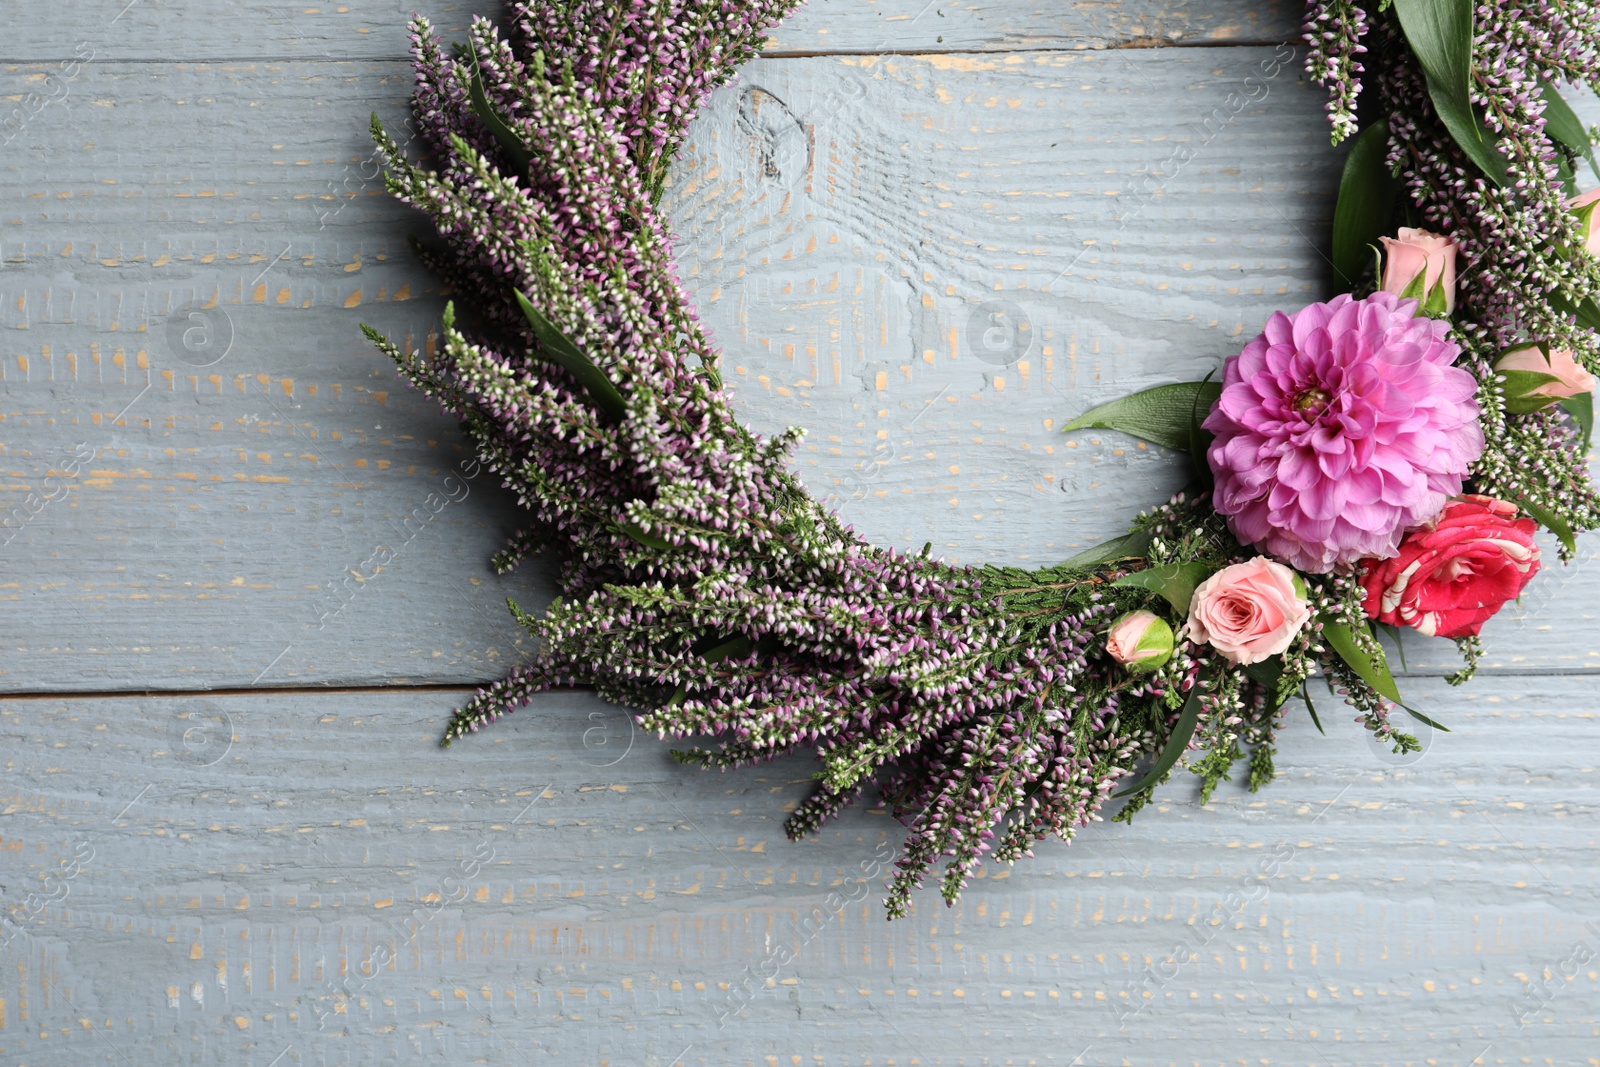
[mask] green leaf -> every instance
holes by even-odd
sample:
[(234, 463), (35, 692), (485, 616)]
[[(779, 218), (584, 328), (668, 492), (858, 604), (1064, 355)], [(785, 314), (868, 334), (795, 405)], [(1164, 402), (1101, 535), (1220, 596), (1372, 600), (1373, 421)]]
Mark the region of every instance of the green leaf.
[(1541, 94), (1545, 104), (1546, 133), (1588, 161), (1596, 176), (1600, 178), (1600, 165), (1597, 165), (1587, 129), (1553, 84), (1547, 81), (1541, 81)]
[(748, 655), (754, 646), (747, 636), (740, 634), (719, 643), (702, 654), (703, 660), (709, 665), (730, 657)]
[(1138, 588), (1159, 594), (1170, 602), (1181, 617), (1186, 617), (1196, 587), (1212, 573), (1212, 568), (1205, 563), (1192, 562), (1150, 568), (1130, 573), (1112, 583), (1113, 587)]
[(1423, 314), (1432, 318), (1447, 318), (1449, 314), (1449, 295), (1444, 284), (1443, 274), (1429, 293), (1420, 309)]
[(1242, 669), (1245, 674), (1262, 685), (1275, 690), (1283, 671), (1283, 661), (1281, 655), (1261, 661), (1243, 665)]
[(1563, 153), (1557, 153), (1555, 159), (1558, 177), (1563, 195), (1569, 199), (1577, 196), (1579, 192), (1576, 181), (1575, 173), (1567, 156)]
[(1558, 404), (1573, 418), (1581, 434), (1583, 451), (1587, 452), (1590, 447), (1594, 422), (1593, 393), (1584, 393), (1576, 396), (1564, 398)]
[(1558, 376), (1537, 371), (1505, 370), (1496, 372), (1504, 380), (1503, 391), (1506, 409), (1513, 414), (1522, 415), (1547, 407), (1557, 402), (1558, 398), (1536, 394), (1534, 391), (1546, 385), (1562, 381)]
[(1469, 94), (1472, 75), (1473, 0), (1394, 0), (1393, 5), (1411, 50), (1423, 70), (1434, 109), (1458, 145), (1490, 179), (1503, 186), (1508, 180), (1505, 160), (1485, 136), (1472, 111)]
[(1322, 616), (1322, 634), (1327, 643), (1354, 672), (1372, 689), (1395, 704), (1404, 705), (1382, 651), (1368, 629), (1367, 634), (1374, 642), (1377, 655), (1369, 658), (1357, 644), (1356, 633), (1347, 623), (1330, 616)]
[(1322, 735), (1327, 736), (1309, 694), (1309, 690), (1306, 684), (1302, 682), (1301, 691), (1301, 697), (1315, 726)]
[(1176, 763), (1186, 748), (1196, 729), (1200, 712), (1199, 689), (1191, 689), (1189, 696), (1167, 741), (1154, 766), (1138, 783), (1117, 793), (1114, 798), (1125, 797), (1152, 787), (1161, 780)]
[(1405, 631), (1401, 626), (1378, 623), (1376, 628), (1387, 634), (1395, 644), (1395, 649), (1399, 655), (1402, 668), (1402, 672), (1408, 672), (1406, 661), (1403, 636)]
[(637, 542), (648, 547), (663, 550), (669, 550), (677, 547), (669, 542), (655, 535), (648, 533), (636, 524), (628, 523), (621, 523), (619, 528), (623, 533)]
[(1571, 211), (1577, 221), (1578, 227), (1582, 234), (1587, 235), (1593, 230), (1593, 215), (1600, 203), (1592, 201)]
[(1207, 388), (1216, 372), (1211, 371), (1195, 391), (1191, 406), (1189, 429), (1189, 451), (1198, 477), (1206, 491), (1212, 487), (1213, 477), (1207, 456), (1208, 449), (1215, 437), (1201, 425), (1217, 400), (1213, 397), (1202, 408), (1201, 401), (1207, 394)]
[(1503, 391), (1506, 396), (1520, 396), (1546, 385), (1562, 382), (1560, 377), (1552, 373), (1518, 370), (1503, 370), (1495, 372), (1504, 379)]
[(1515, 504), (1542, 526), (1546, 528), (1559, 539), (1568, 552), (1576, 551), (1575, 534), (1571, 527), (1562, 517), (1551, 510), (1524, 497), (1508, 494), (1505, 499)]
[(1451, 732), (1439, 722), (1424, 714), (1411, 708), (1401, 705), (1412, 717), (1434, 729), (1444, 732)]
[(1198, 402), (1208, 410), (1221, 395), (1221, 383), (1199, 382), (1158, 386), (1096, 407), (1069, 422), (1062, 432), (1091, 428), (1113, 429), (1174, 450), (1187, 451), (1192, 445), (1191, 429), (1192, 415)]
[(1332, 262), (1344, 285), (1353, 288), (1362, 273), (1367, 248), (1378, 244), (1379, 238), (1388, 232), (1400, 184), (1391, 174), (1385, 162), (1389, 132), (1387, 121), (1381, 120), (1367, 126), (1353, 141), (1344, 165), (1333, 222)]
[(520, 136), (495, 109), (484, 91), (482, 73), (475, 50), (468, 49), (472, 64), (472, 75), (469, 90), (469, 103), (472, 111), (481, 119), (517, 169), (518, 176), (525, 178), (534, 155)]
[(1367, 633), (1376, 650), (1376, 656), (1371, 658), (1362, 652), (1356, 642), (1355, 631), (1345, 623), (1329, 616), (1322, 616), (1323, 637), (1345, 662), (1370, 688), (1397, 705), (1418, 720), (1442, 732), (1450, 732), (1446, 727), (1409, 706), (1400, 698), (1397, 686), (1382, 651), (1368, 627)]
[[(1600, 330), (1600, 308), (1591, 300), (1584, 300), (1576, 303), (1559, 292), (1553, 291), (1545, 294), (1545, 298), (1552, 309), (1560, 313), (1573, 316), (1580, 324), (1592, 330)], [(1584, 212), (1591, 211), (1598, 205), (1592, 204), (1585, 207)]]
[(1550, 406), (1556, 402), (1553, 398), (1546, 398), (1534, 396), (1520, 398), (1508, 399), (1504, 402), (1507, 413), (1514, 415), (1526, 415)]
[(626, 402), (618, 389), (604, 373), (590, 360), (520, 291), (514, 291), (517, 301), (540, 343), (542, 354), (567, 371), (581, 384), (605, 414), (617, 421), (626, 415)]
[(1416, 274), (1407, 284), (1399, 295), (1403, 299), (1415, 299), (1421, 302), (1424, 298), (1424, 286), (1426, 279), (1426, 268)]
[(1064, 568), (1089, 569), (1116, 560), (1143, 556), (1153, 539), (1153, 535), (1143, 531), (1135, 531), (1092, 547), (1069, 558), (1058, 566)]

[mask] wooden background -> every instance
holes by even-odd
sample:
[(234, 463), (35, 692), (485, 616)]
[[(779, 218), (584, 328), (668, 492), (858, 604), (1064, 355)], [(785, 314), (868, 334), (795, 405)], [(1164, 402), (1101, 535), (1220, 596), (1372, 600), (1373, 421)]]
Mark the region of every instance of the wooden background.
[[(1325, 738), (1293, 714), (1274, 786), (1256, 796), (1226, 785), (1204, 809), (1181, 782), (1131, 827), (1101, 825), (1012, 869), (988, 870), (954, 909), (924, 895), (910, 919), (886, 924), (876, 901), (898, 830), (879, 810), (858, 810), (813, 841), (787, 843), (781, 817), (807, 789), (808, 759), (717, 777), (683, 770), (619, 711), (583, 694), (551, 697), (445, 753), (433, 744), (450, 707), (528, 652), (502, 601), (545, 602), (539, 568), (501, 580), (484, 563), (517, 517), (496, 485), (446, 480), (466, 455), (461, 437), (363, 344), (360, 321), (423, 344), (442, 305), (403, 241), (420, 223), (381, 193), (364, 127), (374, 109), (398, 128), (410, 87), (401, 2), (354, 0), (317, 7), (245, 0), (62, 0), (8, 10), (0, 53), (0, 997), (0, 1063), (43, 1067), (97, 1064), (1152, 1065), (1600, 1064), (1600, 918), (1595, 669), (1600, 663), (1594, 540), (1487, 630), (1491, 664), (1468, 690), (1445, 686), (1451, 648), (1408, 642), (1409, 693), (1453, 730), (1402, 761), (1377, 750), (1330, 697)], [(802, 476), (869, 537), (973, 561), (1049, 562), (1108, 535), (1178, 482), (1174, 460), (1114, 435), (1057, 432), (1090, 404), (1153, 382), (1198, 376), (1237, 349), (1271, 311), (1332, 294), (1321, 252), (1339, 164), (1296, 51), (1299, 4), (1242, 0), (813, 0), (700, 119), (668, 195), (685, 278), (723, 347), (740, 408), (759, 429), (805, 424)], [(428, 13), (459, 39), (473, 7), (449, 0)]]

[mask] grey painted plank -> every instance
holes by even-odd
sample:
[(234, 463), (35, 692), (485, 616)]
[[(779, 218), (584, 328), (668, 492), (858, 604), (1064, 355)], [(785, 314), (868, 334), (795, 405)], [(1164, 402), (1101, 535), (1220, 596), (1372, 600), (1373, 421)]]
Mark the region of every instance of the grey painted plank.
[(1303, 6), (1290, 0), (1251, 3), (1238, 0), (1114, 0), (1092, 3), (1065, 3), (1060, 0), (935, 0), (811, 0), (772, 33), (768, 53), (870, 53), (928, 51), (996, 51), (1103, 48), (1130, 45), (1148, 47), (1246, 42), (1255, 43), (1299, 40)]
[[(1057, 427), (1096, 404), (1163, 381), (1200, 379), (1256, 333), (1269, 314), (1333, 295), (1323, 253), (1340, 159), (1325, 143), (1319, 93), (1295, 81), (1295, 63), (1268, 77), (1278, 53), (1264, 48), (1210, 52), (841, 59), (834, 79), (792, 62), (759, 61), (699, 119), (687, 178), (669, 196), (683, 270), (710, 328), (729, 354), (731, 390), (760, 430), (807, 426), (797, 465), (810, 485), (871, 541), (916, 550), (929, 541), (953, 560), (1040, 566), (1120, 533), (1134, 514), (1183, 487), (1187, 461), (1120, 435), (1086, 431), (1063, 438)], [(1577, 564), (1560, 568), (1550, 541), (1548, 574), (1486, 630), (1489, 669), (1591, 669), (1599, 666), (1597, 540), (1585, 538)], [(1418, 638), (1406, 643), (1406, 665), (1423, 674), (1457, 669), (1454, 645)]]
[[(0, 1061), (39, 1067), (98, 1064), (764, 1063), (1353, 1064), (1588, 1062), (1600, 1018), (1593, 961), (1560, 978), (1575, 952), (1600, 953), (1596, 830), (1595, 693), (1582, 679), (1488, 679), (1463, 696), (1426, 682), (1423, 699), (1450, 705), (1453, 730), (1404, 766), (1374, 753), (1347, 715), (1328, 715), (1326, 739), (1296, 710), (1286, 731), (1278, 781), (1257, 796), (1229, 784), (1202, 810), (1182, 783), (1132, 826), (1092, 825), (1072, 848), (1045, 842), (1035, 858), (978, 880), (954, 909), (924, 895), (907, 921), (885, 924), (876, 908), (882, 861), (899, 833), (881, 812), (858, 811), (813, 842), (784, 841), (780, 814), (807, 790), (808, 760), (712, 777), (671, 764), (663, 746), (587, 695), (554, 696), (445, 754), (432, 745), (452, 692), (0, 701), (5, 778), (0, 790), (0, 894), (14, 929), (0, 949)], [(749, 973), (768, 974), (742, 1011), (720, 1024)], [(394, 958), (367, 978), (360, 971), (379, 944)], [(1554, 972), (1546, 1004), (1529, 990)], [(858, 900), (832, 913), (831, 890)], [(821, 926), (796, 926), (823, 907)]]
[[(461, 437), (364, 345), (360, 320), (423, 343), (442, 305), (402, 240), (421, 225), (373, 184), (362, 118), (373, 109), (398, 124), (408, 86), (403, 71), (380, 63), (183, 66), (98, 63), (83, 70), (86, 91), (39, 115), (0, 165), (0, 515), (23, 512), (2, 551), (0, 686), (12, 691), (193, 689), (252, 685), (476, 682), (499, 676), (519, 653), (503, 597), (542, 604), (538, 576), (490, 577), (484, 563), (517, 516), (487, 484), (425, 521), (462, 453)], [(1055, 428), (1094, 402), (1158, 381), (1202, 376), (1275, 310), (1326, 294), (1325, 265), (1312, 241), (1327, 221), (1339, 158), (1325, 146), (1318, 93), (1296, 82), (1297, 60), (1267, 79), (1273, 48), (761, 60), (698, 122), (668, 200), (687, 280), (726, 350), (737, 403), (764, 430), (799, 422), (812, 430), (799, 458), (801, 474), (875, 542), (917, 547), (930, 540), (951, 560), (1048, 563), (1107, 536), (1183, 480), (1172, 459), (1099, 434), (1064, 440)], [(1600, 659), (1593, 633), (1595, 568), (1578, 568), (1570, 581), (1541, 583), (1521, 625), (1507, 617), (1491, 631), (1491, 665), (1505, 669), (1588, 669)], [(1454, 650), (1436, 645), (1408, 657), (1416, 670), (1445, 670)], [(80, 444), (95, 458), (60, 482)], [(404, 546), (380, 576), (369, 560)]]
[[(382, 194), (360, 116), (376, 109), (399, 128), (410, 80), (389, 65), (218, 68), (213, 71), (105, 64), (84, 71), (97, 90), (30, 125), (26, 150), (5, 157), (0, 288), (5, 293), (4, 513), (14, 513), (3, 551), (12, 581), (4, 591), (7, 689), (137, 689), (342, 681), (481, 680), (498, 676), (519, 658), (524, 636), (504, 609), (505, 596), (544, 604), (536, 573), (496, 579), (486, 562), (519, 520), (489, 478), (454, 479), (471, 457), (455, 425), (406, 388), (357, 332), (362, 321), (423, 345), (443, 306), (403, 243), (418, 221)], [(170, 127), (170, 143), (144, 154), (145, 129)], [(95, 458), (58, 484), (80, 445)], [(42, 626), (34, 621), (61, 594), (63, 616)]]
[[(770, 48), (774, 53), (1076, 49), (1132, 44), (1152, 46), (1298, 40), (1302, 9), (1292, 0), (1102, 0), (1096, 3), (1068, 3), (1051, 0), (812, 0), (773, 32)], [(51, 5), (50, 16), (11, 20), (0, 62), (51, 62), (93, 54), (96, 61), (208, 62), (226, 58), (295, 60), (401, 58), (407, 54), (405, 25), (412, 10), (423, 10), (443, 35), (462, 38), (474, 13), (498, 18), (506, 6), (482, 0), (350, 0), (328, 5), (290, 4), (269, 0), (231, 0), (207, 5), (135, 0), (131, 4), (78, 2)]]
[[(1316, 243), (1328, 223), (1339, 162), (1319, 121), (1320, 95), (1296, 83), (1297, 59), (1279, 62), (1270, 48), (1194, 52), (831, 59), (824, 77), (813, 64), (762, 60), (702, 115), (668, 208), (680, 233), (679, 258), (707, 323), (728, 352), (733, 394), (763, 429), (799, 422), (810, 430), (799, 463), (812, 485), (873, 540), (919, 549), (927, 539), (959, 560), (1053, 561), (1114, 534), (1143, 502), (1159, 502), (1187, 477), (1169, 454), (1097, 433), (1064, 439), (1056, 428), (1095, 403), (1165, 380), (1203, 377), (1279, 307), (1300, 305), (1324, 292), (1326, 265)], [(1230, 94), (1249, 84), (1259, 99), (1232, 114)]]
[(424, 4), (403, 0), (342, 0), (336, 3), (288, 3), (277, 0), (223, 0), (214, 4), (176, 3), (171, 0), (123, 0), (112, 4), (72, 0), (50, 6), (49, 15), (12, 20), (0, 60), (26, 63), (62, 60), (92, 51), (96, 61), (208, 62), (227, 59), (270, 59), (291, 60), (403, 58), (409, 53), (406, 27), (412, 11), (424, 12), (442, 34), (463, 38), (475, 14), (497, 15), (501, 5), (483, 0), (430, 0)]

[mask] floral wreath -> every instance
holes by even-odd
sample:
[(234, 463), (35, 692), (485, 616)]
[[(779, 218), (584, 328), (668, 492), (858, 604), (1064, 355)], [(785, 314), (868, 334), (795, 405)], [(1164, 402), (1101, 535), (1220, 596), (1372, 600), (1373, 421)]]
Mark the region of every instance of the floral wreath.
[(1600, 524), (1600, 503), (1585, 471), (1600, 320), (1596, 192), (1577, 197), (1573, 174), (1592, 142), (1554, 83), (1600, 86), (1600, 9), (1582, 0), (1383, 0), (1372, 14), (1348, 0), (1311, 0), (1306, 27), (1309, 73), (1329, 90), (1334, 143), (1352, 136), (1333, 223), (1332, 264), (1350, 292), (1273, 317), (1213, 381), (1161, 386), (1091, 410), (1066, 425), (1117, 430), (1192, 455), (1196, 478), (1187, 491), (1137, 517), (1127, 535), (1043, 570), (959, 566), (866, 543), (804, 489), (785, 463), (802, 430), (764, 439), (741, 425), (722, 390), (718, 355), (677, 279), (659, 203), (669, 165), (700, 102), (749, 58), (796, 0), (533, 0), (515, 5), (506, 35), (482, 18), (448, 55), (420, 15), (412, 21), (416, 126), (437, 169), (421, 169), (372, 119), (393, 195), (433, 216), (444, 243), (416, 249), (454, 294), (437, 352), (408, 352), (366, 329), (410, 383), (440, 401), (528, 512), (528, 524), (493, 561), (502, 573), (541, 549), (560, 554), (559, 599), (538, 619), (510, 606), (540, 652), (454, 713), (446, 745), (555, 687), (592, 687), (665, 737), (711, 736), (714, 744), (673, 753), (689, 765), (732, 769), (810, 746), (821, 763), (816, 789), (786, 820), (790, 837), (808, 835), (874, 783), (908, 831), (884, 903), (896, 917), (936, 863), (943, 897), (952, 903), (985, 855), (1011, 863), (1051, 834), (1068, 840), (1115, 796), (1128, 820), (1189, 753), (1203, 803), (1242, 758), (1252, 791), (1273, 777), (1273, 742), (1293, 695), (1317, 718), (1307, 680), (1320, 671), (1378, 738), (1403, 752), (1419, 743), (1390, 718), (1404, 703), (1372, 625), (1455, 639), (1472, 674), (1482, 625), (1540, 571), (1536, 527), (1553, 531), (1569, 558), (1575, 533)]

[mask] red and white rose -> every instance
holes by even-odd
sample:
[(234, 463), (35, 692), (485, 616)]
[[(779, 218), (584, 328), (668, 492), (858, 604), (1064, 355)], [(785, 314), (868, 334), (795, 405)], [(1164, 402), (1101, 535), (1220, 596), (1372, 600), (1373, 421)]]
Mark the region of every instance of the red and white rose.
[(1465, 495), (1449, 501), (1436, 521), (1406, 535), (1395, 558), (1366, 561), (1363, 579), (1366, 614), (1380, 623), (1413, 628), (1424, 634), (1448, 638), (1476, 636), (1486, 621), (1517, 596), (1540, 569), (1540, 554), (1534, 536), (1537, 526), (1531, 518), (1517, 518), (1517, 508), (1509, 503), (1482, 495)]

